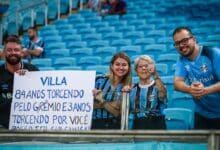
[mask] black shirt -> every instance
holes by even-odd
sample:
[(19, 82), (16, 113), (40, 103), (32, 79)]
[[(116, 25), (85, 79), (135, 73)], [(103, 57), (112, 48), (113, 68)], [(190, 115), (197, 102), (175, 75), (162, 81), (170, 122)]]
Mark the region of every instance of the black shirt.
[[(5, 64), (1, 64), (3, 65), (0, 65), (0, 125), (2, 125), (7, 128), (8, 128), (9, 124), (10, 111), (12, 99), (13, 85), (14, 78), (14, 74), (11, 73), (6, 69)], [(22, 63), (22, 69), (26, 69), (30, 71), (38, 71), (38, 68), (30, 64), (24, 63)]]

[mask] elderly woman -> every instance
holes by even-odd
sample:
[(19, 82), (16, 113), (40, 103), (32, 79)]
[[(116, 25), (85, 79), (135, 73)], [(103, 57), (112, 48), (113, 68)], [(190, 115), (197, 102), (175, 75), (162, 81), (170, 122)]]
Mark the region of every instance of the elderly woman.
[(130, 111), (129, 118), (133, 118), (133, 129), (166, 129), (163, 111), (163, 110), (166, 106), (166, 99), (167, 101), (166, 93), (166, 89), (161, 80), (159, 76), (155, 67), (154, 61), (148, 56), (146, 55), (142, 55), (135, 60), (135, 70), (139, 78), (139, 83), (134, 84), (130, 93)]
[(121, 98), (117, 97), (120, 96), (121, 92), (127, 89), (131, 84), (131, 66), (129, 57), (124, 53), (120, 52), (119, 52), (112, 57), (110, 65), (110, 74), (106, 76), (101, 77), (97, 77), (95, 85), (96, 86), (93, 92), (95, 98), (92, 125), (92, 129), (120, 129), (121, 102)]

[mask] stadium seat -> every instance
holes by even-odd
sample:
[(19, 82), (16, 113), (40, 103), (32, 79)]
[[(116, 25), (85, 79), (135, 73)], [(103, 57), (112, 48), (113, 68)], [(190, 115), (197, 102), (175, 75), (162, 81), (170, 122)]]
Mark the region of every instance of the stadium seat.
[(170, 107), (175, 108), (186, 108), (191, 110), (194, 111), (195, 104), (194, 103), (191, 95), (185, 93), (174, 91), (172, 95), (172, 99), (171, 102)]
[(47, 57), (49, 57), (53, 59), (61, 57), (69, 57), (70, 56), (69, 49), (53, 49), (55, 50), (51, 50)]
[(107, 33), (103, 34), (103, 40), (107, 40), (111, 43), (113, 40), (122, 39), (122, 33), (116, 32), (110, 32), (112, 33)]
[(106, 40), (94, 40), (90, 42), (89, 41), (88, 47), (92, 48), (96, 48), (109, 46), (109, 42)]
[(78, 65), (82, 67), (82, 69), (84, 69), (89, 66), (100, 65), (102, 62), (102, 58), (98, 56), (83, 56), (85, 57), (81, 57), (77, 64)]
[(96, 32), (99, 33), (105, 34), (106, 33), (110, 33), (115, 31), (115, 28), (113, 27), (99, 27), (101, 28), (97, 28)]
[(88, 23), (75, 23), (77, 24), (73, 24), (73, 27), (78, 30), (81, 29), (87, 29), (91, 28), (91, 25)]
[(83, 48), (87, 46), (87, 43), (83, 41), (75, 41), (77, 42), (73, 41), (69, 41), (67, 44), (67, 48), (72, 49), (76, 48), (74, 49), (79, 48)]
[(170, 69), (171, 70), (168, 70), (170, 74), (172, 72), (171, 68), (172, 70), (172, 65), (175, 64), (179, 57), (179, 54), (175, 54), (171, 53), (172, 54), (160, 54), (157, 59), (157, 63), (166, 63)]
[(166, 87), (167, 91), (167, 96), (168, 94), (167, 98), (168, 96), (168, 106), (170, 106), (172, 102), (171, 98), (172, 100), (172, 95), (174, 91), (174, 76), (173, 75), (169, 75), (167, 76), (161, 76), (161, 79)]
[(121, 15), (121, 20), (131, 21), (132, 20), (137, 19), (137, 15), (135, 14), (126, 14), (122, 16)]
[(164, 76), (168, 75), (168, 68), (167, 64), (159, 63), (154, 64), (156, 65), (156, 69), (160, 76)]
[(44, 42), (48, 44), (49, 43), (63, 42), (62, 41), (62, 37), (60, 36), (47, 36), (43, 38)]
[(51, 51), (53, 49), (65, 49), (66, 47), (66, 43), (62, 42), (56, 42), (56, 44), (52, 42), (51, 43), (49, 42), (50, 43), (45, 43), (45, 49)]
[(139, 46), (122, 46), (120, 49), (120, 51), (122, 51), (126, 53), (127, 55), (131, 57), (131, 56), (141, 54), (141, 47)]
[(45, 12), (43, 11), (37, 11), (36, 14), (36, 20), (35, 18), (36, 25), (40, 26), (45, 25)]
[(146, 25), (146, 20), (144, 19), (133, 19), (135, 20), (130, 20), (128, 23), (128, 25), (138, 26), (139, 25)]
[(118, 49), (119, 51), (120, 47), (124, 46), (128, 46), (131, 45), (131, 40), (129, 39), (120, 39), (116, 40), (113, 40), (111, 44), (111, 46), (117, 47), (117, 51)]
[(117, 51), (116, 47), (101, 47), (99, 48), (98, 48), (94, 50), (94, 54), (95, 56), (99, 56), (103, 58), (104, 57), (109, 56), (113, 56), (116, 52)]
[(63, 30), (73, 29), (73, 26), (69, 24), (58, 24), (60, 25), (56, 25), (56, 29), (60, 31)]
[(146, 45), (142, 51), (142, 53), (145, 53), (150, 55), (154, 55), (154, 57), (157, 63), (158, 63), (157, 57), (159, 57), (161, 55), (166, 53), (166, 45), (164, 44), (148, 44), (150, 45)]
[(123, 37), (127, 39), (131, 39), (132, 41), (137, 39), (140, 38), (144, 38), (144, 32), (140, 31), (131, 31), (129, 32), (125, 32), (123, 36)]
[(134, 45), (138, 45), (142, 47), (143, 50), (146, 45), (156, 44), (155, 43), (155, 39), (153, 38), (137, 38), (139, 39), (135, 39), (133, 42)]
[(57, 70), (82, 70), (82, 67), (78, 66), (65, 66), (57, 68)]
[(73, 41), (78, 42), (76, 41), (81, 41), (82, 39), (81, 40), (81, 35), (77, 34), (69, 34), (61, 36), (63, 37), (63, 42), (70, 43)]
[(75, 66), (76, 64), (76, 59), (71, 57), (63, 57), (61, 58), (56, 58), (53, 63), (53, 67), (57, 69), (57, 68), (71, 66)]
[(98, 33), (93, 33), (89, 34), (86, 34), (82, 36), (82, 39), (86, 41), (99, 40), (103, 39), (102, 38), (102, 35)]
[(77, 31), (74, 29), (61, 29), (63, 30), (59, 30), (59, 32), (60, 36), (64, 36), (73, 35), (77, 34)]
[(94, 28), (85, 28), (83, 27), (79, 29), (78, 28), (77, 33), (78, 33), (82, 35), (85, 34), (92, 34), (96, 32), (96, 29)]
[(117, 32), (121, 32), (124, 33), (132, 31), (135, 31), (135, 26), (132, 26), (127, 25), (123, 26), (120, 26), (115, 29)]
[(55, 70), (55, 68), (53, 67), (39, 67), (37, 68), (41, 71), (48, 71)]
[(112, 26), (116, 28), (120, 26), (124, 26), (127, 25), (127, 21), (121, 20), (113, 20), (109, 21), (109, 26)]
[(168, 108), (164, 110), (165, 118), (166, 122), (166, 126), (168, 130), (186, 130), (193, 129), (194, 127), (194, 113), (190, 109), (180, 108)]
[(90, 48), (84, 47), (86, 48), (81, 48), (71, 49), (70, 54), (72, 57), (76, 58), (77, 61), (79, 61), (81, 57), (88, 56), (92, 56), (93, 50), (94, 49)]
[(38, 67), (38, 68), (45, 67), (51, 67), (52, 65), (52, 59), (50, 58), (36, 58), (32, 60), (31, 63), (32, 64)]
[(108, 27), (109, 26), (108, 22), (102, 22), (104, 21), (100, 22), (95, 22), (91, 24), (92, 27), (97, 28), (104, 27)]
[(30, 16), (27, 16), (23, 18), (22, 25), (22, 29), (23, 31), (27, 31), (29, 27), (34, 26), (32, 24), (32, 20)]
[(86, 70), (95, 70), (96, 72), (97, 77), (99, 75), (104, 75), (108, 73), (109, 71), (109, 65), (96, 65), (94, 66), (90, 66), (86, 67)]

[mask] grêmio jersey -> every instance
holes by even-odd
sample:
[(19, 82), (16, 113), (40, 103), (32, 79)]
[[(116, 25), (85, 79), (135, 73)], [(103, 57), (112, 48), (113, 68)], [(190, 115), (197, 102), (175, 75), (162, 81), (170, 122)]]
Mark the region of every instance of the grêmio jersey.
[[(218, 82), (220, 82), (220, 70), (218, 65), (220, 65), (220, 49), (216, 47), (213, 47), (201, 46), (199, 52), (199, 53), (194, 61), (190, 61), (190, 60), (184, 57), (180, 56), (180, 57), (176, 64), (175, 71), (175, 76), (184, 78), (190, 85), (193, 81), (197, 81), (202, 82), (205, 87), (210, 86), (217, 83)], [(220, 118), (220, 92), (216, 92), (218, 93), (214, 93), (204, 96), (203, 96), (198, 100), (199, 99), (194, 99), (195, 104), (196, 102), (195, 111), (198, 113), (208, 118)]]
[[(11, 73), (6, 69), (5, 64), (2, 64), (0, 67), (0, 125), (2, 125), (7, 128), (8, 128), (9, 122), (10, 111), (13, 94), (12, 95), (13, 89), (14, 74)], [(24, 63), (22, 63), (21, 67), (22, 69), (26, 69), (30, 71), (38, 71), (38, 68), (30, 64)]]

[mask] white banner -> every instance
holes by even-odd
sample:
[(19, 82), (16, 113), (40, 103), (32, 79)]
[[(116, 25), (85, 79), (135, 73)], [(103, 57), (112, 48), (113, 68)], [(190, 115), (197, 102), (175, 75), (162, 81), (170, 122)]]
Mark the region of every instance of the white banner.
[(12, 130), (27, 130), (54, 131), (65, 131), (88, 130), (91, 128), (91, 124), (93, 107), (93, 99), (92, 90), (95, 86), (95, 71), (38, 71), (34, 72), (27, 72), (26, 75), (22, 76), (15, 74), (14, 81), (13, 98), (11, 108), (10, 122), (9, 129)]

